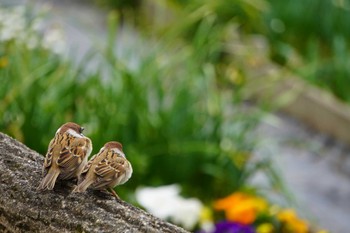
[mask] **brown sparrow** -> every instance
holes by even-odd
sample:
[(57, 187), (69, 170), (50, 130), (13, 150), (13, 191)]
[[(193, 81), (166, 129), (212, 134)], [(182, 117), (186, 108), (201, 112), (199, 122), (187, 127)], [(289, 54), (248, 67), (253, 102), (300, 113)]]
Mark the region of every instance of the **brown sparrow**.
[(74, 192), (83, 192), (89, 187), (96, 190), (105, 190), (107, 189), (112, 192), (115, 197), (119, 198), (113, 189), (115, 186), (123, 184), (128, 181), (131, 176), (133, 171), (130, 162), (126, 159), (125, 155), (122, 150), (122, 144), (118, 142), (113, 141), (105, 144), (100, 150), (98, 154), (95, 154), (85, 167), (81, 175), (82, 179), (83, 179), (73, 191)]
[(57, 131), (54, 138), (50, 142), (43, 166), (43, 171), (44, 177), (37, 190), (52, 190), (57, 179), (61, 180), (65, 180), (73, 178), (79, 178), (80, 174), (87, 163), (88, 157), (92, 150), (92, 144), (91, 140), (82, 134), (84, 128), (75, 123), (69, 122), (62, 125)]

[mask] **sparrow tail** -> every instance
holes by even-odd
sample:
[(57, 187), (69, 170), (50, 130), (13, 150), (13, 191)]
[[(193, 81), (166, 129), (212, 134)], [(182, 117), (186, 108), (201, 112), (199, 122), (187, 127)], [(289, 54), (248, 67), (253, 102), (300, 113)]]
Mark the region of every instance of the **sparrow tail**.
[(94, 181), (90, 179), (86, 179), (84, 180), (74, 188), (72, 192), (74, 193), (77, 192), (82, 192), (86, 191), (86, 190)]
[(51, 190), (53, 189), (58, 176), (59, 176), (60, 173), (56, 171), (57, 172), (51, 171), (49, 171), (43, 179), (37, 189), (38, 191), (45, 190)]

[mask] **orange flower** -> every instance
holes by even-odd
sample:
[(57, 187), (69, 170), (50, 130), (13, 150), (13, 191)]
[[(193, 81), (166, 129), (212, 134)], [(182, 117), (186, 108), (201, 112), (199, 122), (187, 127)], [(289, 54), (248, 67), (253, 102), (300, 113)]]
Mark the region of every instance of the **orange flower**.
[(267, 204), (265, 200), (261, 198), (248, 195), (240, 192), (236, 192), (229, 196), (222, 199), (217, 200), (214, 204), (214, 208), (217, 210), (221, 210), (225, 211), (226, 219), (232, 221), (244, 224), (250, 224), (254, 222), (258, 213), (266, 209), (267, 208)]
[(288, 209), (281, 211), (277, 216), (280, 221), (286, 225), (287, 231), (287, 232), (300, 233), (307, 233), (308, 231), (308, 224), (304, 221), (303, 220), (298, 218), (294, 210)]

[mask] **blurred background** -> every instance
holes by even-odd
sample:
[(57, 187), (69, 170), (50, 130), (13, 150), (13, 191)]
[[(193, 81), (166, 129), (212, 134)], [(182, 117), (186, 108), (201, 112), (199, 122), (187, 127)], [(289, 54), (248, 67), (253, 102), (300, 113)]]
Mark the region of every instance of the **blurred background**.
[(0, 129), (45, 156), (49, 141), (60, 126), (67, 121), (74, 121), (84, 126), (86, 135), (92, 139), (95, 153), (108, 141), (117, 140), (123, 143), (125, 152), (135, 171), (129, 182), (115, 189), (123, 199), (141, 207), (158, 216), (196, 232), (256, 232), (261, 233), (284, 232), (329, 232), (346, 233), (350, 227), (350, 161), (349, 156), (350, 128), (350, 48), (348, 43), (350, 35), (350, 0), (254, 0), (250, 1), (236, 0), (201, 1), (197, 0), (91, 0), (87, 1), (0, 0)]

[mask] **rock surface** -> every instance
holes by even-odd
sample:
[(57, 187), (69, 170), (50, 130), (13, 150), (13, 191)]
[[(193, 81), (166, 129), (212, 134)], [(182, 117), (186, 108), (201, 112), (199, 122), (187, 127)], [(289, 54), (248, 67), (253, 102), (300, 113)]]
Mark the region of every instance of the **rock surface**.
[(0, 191), (1, 195), (0, 204), (0, 232), (121, 232), (125, 233), (130, 232), (162, 232), (177, 233), (188, 232), (181, 228), (161, 220), (144, 211), (121, 200), (117, 200), (111, 195), (92, 192), (88, 192), (80, 194), (70, 194), (72, 184), (62, 183), (58, 183), (53, 191), (37, 192), (36, 189), (42, 177), (41, 172), (41, 168), (43, 161), (43, 156), (31, 150), (24, 145), (4, 134), (0, 133)]

